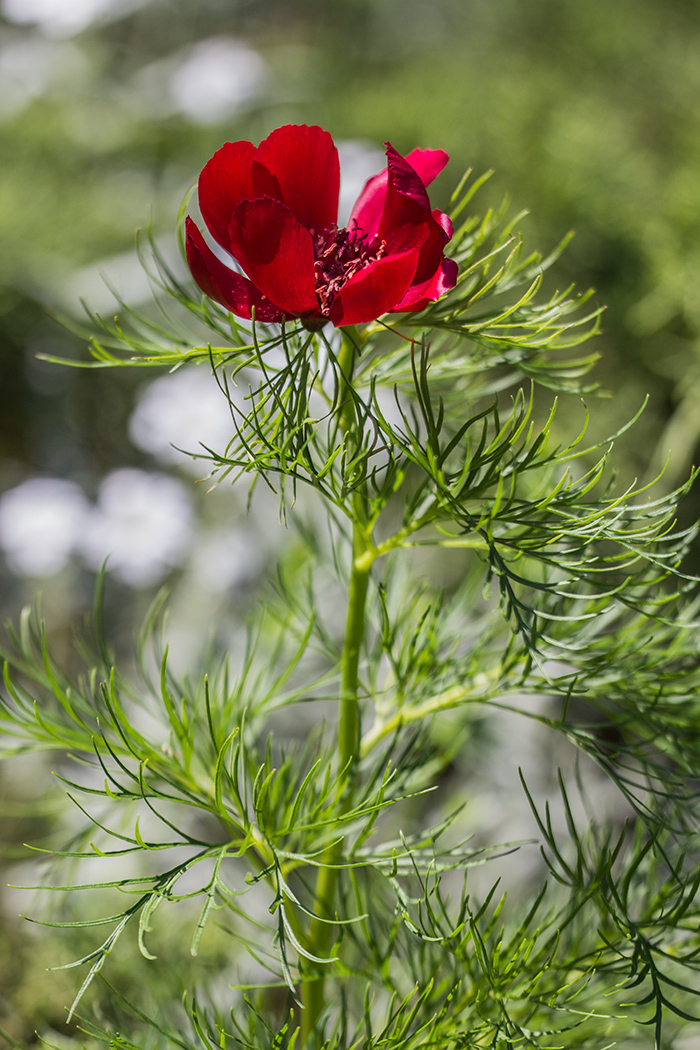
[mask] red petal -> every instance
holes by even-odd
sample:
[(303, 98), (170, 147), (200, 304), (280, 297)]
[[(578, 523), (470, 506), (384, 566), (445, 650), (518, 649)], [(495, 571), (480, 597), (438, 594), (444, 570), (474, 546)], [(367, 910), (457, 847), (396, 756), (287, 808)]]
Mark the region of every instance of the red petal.
[(433, 276), (441, 261), (444, 246), (453, 234), (450, 219), (438, 210), (431, 212), (426, 191), (418, 176), (405, 159), (390, 147), (387, 151), (388, 157), (389, 179), (384, 207), (377, 236), (386, 242), (387, 254), (394, 254), (416, 246), (422, 249), (415, 279), (416, 283), (421, 283)]
[(417, 173), (425, 186), (429, 185), (445, 167), (449, 160), (449, 156), (444, 150), (414, 149), (404, 158)]
[(228, 229), (235, 208), (241, 200), (259, 195), (254, 192), (251, 171), (252, 160), (255, 153), (255, 146), (246, 140), (232, 143), (227, 143), (217, 151), (205, 166), (200, 175), (198, 186), (198, 194), (201, 213), (208, 228), (218, 243), (228, 250), (230, 249)]
[[(370, 178), (365, 185), (354, 206), (349, 225), (355, 220), (358, 226), (370, 236), (375, 236), (378, 230), (384, 206), (389, 177), (389, 167), (385, 170)], [(404, 159), (420, 178), (424, 186), (428, 186), (444, 167), (448, 161), (448, 154), (441, 150), (432, 150), (414, 149)]]
[(458, 274), (458, 266), (455, 260), (444, 258), (437, 270), (431, 278), (421, 283), (412, 284), (401, 301), (392, 309), (396, 312), (408, 312), (422, 309), (455, 286)]
[(375, 319), (395, 307), (407, 291), (414, 273), (418, 257), (418, 251), (409, 251), (399, 255), (395, 255), (369, 264), (344, 284), (333, 301), (330, 312), (330, 318), (335, 326), (365, 323)]
[(198, 285), (206, 295), (225, 306), (238, 316), (251, 319), (254, 306), (256, 319), (266, 323), (278, 323), (285, 319), (285, 314), (262, 295), (254, 285), (245, 277), (231, 270), (215, 256), (206, 243), (196, 224), (188, 217), (186, 221), (186, 249), (188, 263), (193, 276)]
[(388, 168), (367, 180), (352, 210), (348, 226), (351, 229), (354, 223), (370, 238), (374, 237), (378, 230), (384, 206), (388, 181)]
[[(419, 248), (430, 238), (434, 238), (438, 232), (445, 242), (444, 234), (437, 225), (430, 211), (430, 205), (426, 190), (420, 178), (407, 161), (388, 144), (387, 151), (387, 184), (384, 192), (382, 212), (375, 235), (385, 242), (387, 256), (398, 254), (414, 248)], [(376, 194), (366, 208), (367, 221), (374, 227), (378, 197)], [(430, 270), (421, 280), (431, 275), (438, 263), (436, 257)], [(434, 256), (434, 249), (430, 248), (430, 258)]]
[(430, 204), (426, 190), (420, 178), (407, 161), (388, 144), (387, 151), (387, 171), (369, 181), (362, 194), (363, 204), (361, 209), (354, 208), (350, 221), (356, 220), (359, 227), (369, 236), (376, 236), (387, 242), (389, 252), (394, 253), (404, 251), (421, 243), (427, 235), (427, 230), (421, 235), (418, 229), (430, 215)]
[(259, 146), (253, 164), (253, 178), (256, 188), (255, 197), (268, 196), (285, 204), (301, 224), (309, 230), (320, 232), (337, 221), (340, 174), (338, 154), (330, 134), (316, 126), (288, 125), (275, 129)]
[(433, 217), (443, 230), (445, 235), (445, 244), (452, 238), (453, 232), (453, 225), (449, 216), (438, 209), (434, 209), (432, 213)]
[(421, 246), (419, 259), (414, 280), (414, 284), (420, 284), (431, 279), (441, 265), (444, 255), (444, 246), (450, 240), (452, 233), (452, 225), (448, 216), (436, 209), (427, 223), (428, 235)]
[(315, 291), (313, 241), (310, 233), (296, 219), (290, 210), (278, 201), (265, 197), (254, 200), (244, 200), (237, 206), (229, 228), (232, 253), (258, 289), (273, 303), (286, 313), (297, 316), (318, 314), (318, 302)]
[(419, 175), (407, 160), (398, 153), (391, 145), (387, 142), (387, 164), (389, 179), (389, 185), (394, 187), (400, 194), (414, 201), (426, 210), (430, 212), (430, 202), (424, 185)]
[(414, 248), (419, 248), (429, 239), (438, 236), (444, 240), (444, 234), (432, 216), (426, 191), (418, 176), (402, 158), (392, 150), (389, 156), (389, 175), (382, 214), (376, 237), (385, 242), (387, 254), (393, 255)]

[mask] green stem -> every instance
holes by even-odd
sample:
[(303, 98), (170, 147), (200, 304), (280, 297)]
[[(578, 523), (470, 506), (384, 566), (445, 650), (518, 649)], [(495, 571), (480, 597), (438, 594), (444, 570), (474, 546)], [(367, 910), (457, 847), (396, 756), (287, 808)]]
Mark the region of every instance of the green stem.
[[(360, 743), (360, 722), (358, 696), (360, 651), (365, 629), (365, 611), (371, 561), (366, 556), (371, 547), (367, 529), (364, 525), (365, 510), (362, 493), (353, 500), (353, 558), (349, 584), (346, 624), (341, 662), (340, 705), (338, 736), (339, 773), (338, 825), (352, 807), (354, 782)], [(307, 948), (314, 955), (327, 959), (337, 933), (334, 922), (336, 893), (343, 843), (339, 841), (326, 852), (318, 874), (314, 904), (317, 917), (311, 921), (307, 938)], [(302, 987), (302, 1047), (309, 1050), (317, 1043), (318, 1026), (325, 1004), (325, 974), (321, 970), (318, 975), (304, 981)], [(346, 334), (337, 360), (347, 392), (339, 411), (339, 427), (350, 440), (356, 419), (355, 409), (350, 392), (355, 355), (355, 344)]]
[[(359, 751), (360, 733), (360, 724), (358, 698), (358, 675), (360, 651), (365, 625), (365, 607), (371, 561), (366, 561), (367, 545), (362, 530), (355, 523), (353, 539), (353, 564), (350, 581), (347, 618), (341, 669), (339, 736), (340, 769), (345, 769), (349, 788), (354, 778), (354, 768)], [(347, 788), (344, 797), (348, 796)]]

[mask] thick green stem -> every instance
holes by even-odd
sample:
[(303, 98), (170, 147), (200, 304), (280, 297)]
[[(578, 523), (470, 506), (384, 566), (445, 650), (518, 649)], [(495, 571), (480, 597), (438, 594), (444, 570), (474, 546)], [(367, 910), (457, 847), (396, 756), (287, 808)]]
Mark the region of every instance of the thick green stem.
[[(354, 781), (361, 737), (358, 697), (359, 661), (365, 626), (365, 611), (371, 561), (366, 557), (371, 545), (364, 523), (364, 503), (360, 492), (353, 501), (353, 557), (349, 585), (346, 623), (341, 663), (340, 706), (338, 732), (339, 778), (339, 795), (336, 803), (339, 823), (352, 806)], [(317, 879), (314, 906), (318, 918), (312, 919), (307, 938), (307, 947), (312, 954), (322, 958), (328, 957), (336, 935), (336, 927), (333, 921), (340, 860), (342, 856), (342, 843), (338, 842), (326, 852)], [(318, 1026), (325, 1004), (325, 975), (321, 972), (304, 981), (302, 987), (302, 1045), (305, 1050), (312, 1050), (317, 1042)], [(339, 427), (351, 441), (356, 415), (350, 391), (355, 353), (354, 343), (346, 335), (338, 358), (346, 394), (340, 409)]]

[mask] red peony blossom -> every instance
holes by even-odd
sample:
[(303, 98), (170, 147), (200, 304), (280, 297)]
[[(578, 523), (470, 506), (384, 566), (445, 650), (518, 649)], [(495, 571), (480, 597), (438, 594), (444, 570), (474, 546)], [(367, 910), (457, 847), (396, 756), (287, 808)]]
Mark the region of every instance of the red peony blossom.
[(224, 144), (204, 167), (199, 180), (199, 205), (205, 223), (214, 240), (233, 257), (247, 277), (230, 268), (211, 251), (197, 225), (188, 217), (186, 225), (187, 261), (200, 289), (240, 317), (251, 318), (254, 307), (256, 319), (270, 324), (299, 317), (310, 329), (330, 321), (337, 326), (366, 323), (389, 311), (417, 311), (456, 285), (457, 263), (444, 257), (444, 248), (453, 233), (450, 220), (441, 210), (431, 210), (426, 188), (448, 162), (445, 151), (414, 149), (405, 159), (387, 143), (387, 169), (369, 179), (355, 204), (347, 229), (336, 226), (340, 175), (337, 150), (330, 135), (317, 126), (289, 125), (274, 130), (257, 148), (247, 140)]

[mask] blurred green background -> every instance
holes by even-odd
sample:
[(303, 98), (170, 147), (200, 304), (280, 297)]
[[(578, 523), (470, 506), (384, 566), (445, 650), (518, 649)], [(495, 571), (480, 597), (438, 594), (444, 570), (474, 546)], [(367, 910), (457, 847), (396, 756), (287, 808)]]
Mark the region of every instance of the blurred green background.
[[(553, 274), (558, 286), (596, 287), (596, 302), (607, 304), (598, 376), (610, 396), (594, 405), (596, 435), (615, 430), (650, 395), (649, 408), (621, 448), (623, 472), (648, 478), (672, 455), (666, 483), (678, 482), (697, 459), (700, 423), (700, 24), (696, 0), (274, 0), (1, 0), (0, 13), (0, 516), (2, 611), (12, 614), (40, 588), (58, 638), (91, 602), (94, 565), (114, 546), (108, 602), (113, 631), (126, 639), (158, 582), (173, 577), (177, 584), (174, 621), (185, 646), (218, 607), (245, 601), (281, 539), (281, 531), (263, 539), (230, 492), (205, 499), (187, 460), (170, 447), (195, 448), (203, 415), (216, 428), (215, 413), (202, 387), (200, 416), (187, 403), (192, 391), (139, 372), (66, 369), (37, 361), (37, 353), (86, 358), (85, 342), (56, 324), (51, 311), (81, 317), (80, 296), (109, 316), (116, 308), (99, 275), (104, 272), (130, 303), (146, 301), (149, 293), (135, 254), (134, 231), (150, 220), (164, 253), (174, 257), (177, 208), (206, 160), (226, 139), (259, 139), (282, 123), (305, 122), (324, 125), (340, 145), (349, 195), (381, 164), (384, 140), (405, 152), (416, 146), (445, 148), (452, 159), (431, 194), (443, 206), (465, 168), (495, 173), (475, 202), (483, 210), (510, 193), (513, 210), (530, 209), (521, 226), (528, 247), (548, 252), (571, 227), (577, 235)], [(25, 901), (4, 893), (6, 917), (0, 931), (0, 1027), (29, 1046), (35, 1029), (62, 1028), (68, 978), (49, 979), (42, 972), (55, 953), (12, 917)], [(24, 839), (53, 827), (54, 801), (34, 801), (35, 766), (22, 761), (3, 772), (7, 881), (24, 882)], [(158, 484), (161, 518), (147, 494)]]

